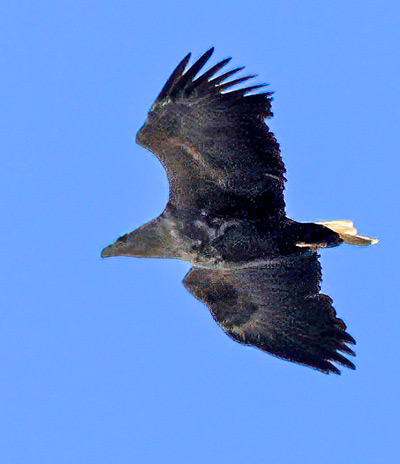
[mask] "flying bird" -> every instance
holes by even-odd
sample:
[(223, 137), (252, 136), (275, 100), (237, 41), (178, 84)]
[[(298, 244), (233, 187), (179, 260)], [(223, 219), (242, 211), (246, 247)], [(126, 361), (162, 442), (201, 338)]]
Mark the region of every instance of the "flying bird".
[(193, 264), (182, 283), (193, 295), (208, 307), (214, 319), (228, 336), (239, 343), (253, 346), (278, 357), (308, 366), (323, 372), (341, 374), (335, 363), (355, 370), (354, 364), (343, 355), (355, 355), (349, 345), (355, 344), (353, 337), (346, 332), (346, 324), (337, 316), (330, 297), (320, 293), (321, 273), (318, 250), (346, 243), (363, 246), (376, 243), (377, 239), (359, 235), (352, 222), (347, 220), (301, 223), (286, 217), (284, 198), (285, 169), (277, 141), (264, 120), (273, 117), (271, 110), (272, 92), (259, 91), (265, 84), (235, 87), (256, 76), (248, 76), (231, 79), (242, 67), (220, 73), (232, 58), (224, 59), (200, 74), (213, 52), (213, 47), (188, 68), (190, 53), (180, 62), (167, 81), (150, 110), (145, 123), (137, 133), (136, 141), (155, 155), (165, 168), (170, 187), (168, 204), (161, 215), (130, 233), (123, 236), (102, 251), (102, 257), (119, 256), (181, 259)]

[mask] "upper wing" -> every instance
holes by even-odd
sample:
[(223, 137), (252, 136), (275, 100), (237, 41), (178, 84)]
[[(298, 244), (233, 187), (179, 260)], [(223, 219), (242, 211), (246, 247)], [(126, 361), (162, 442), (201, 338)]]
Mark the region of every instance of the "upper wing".
[(265, 85), (257, 85), (227, 92), (229, 88), (255, 76), (249, 76), (225, 82), (231, 76), (244, 68), (237, 68), (219, 76), (215, 76), (231, 59), (226, 59), (215, 65), (196, 79), (196, 76), (213, 53), (211, 48), (185, 72), (190, 54), (183, 59), (168, 80), (151, 109), (146, 122), (137, 135), (137, 142), (154, 153), (165, 167), (170, 185), (170, 205), (182, 208), (191, 208), (199, 210), (211, 210), (216, 214), (251, 217), (261, 215), (273, 216), (284, 210), (283, 191), (285, 169), (281, 159), (279, 145), (263, 120), (271, 116), (271, 92), (247, 95), (251, 91)]
[(240, 343), (255, 346), (276, 356), (295, 362), (307, 365), (326, 373), (341, 373), (330, 361), (336, 362), (355, 370), (354, 364), (337, 352), (340, 351), (353, 355), (355, 354), (345, 343), (355, 344), (354, 340), (346, 331), (346, 326), (342, 320), (337, 317), (330, 298), (320, 293), (321, 270), (317, 254), (309, 252), (294, 256), (278, 258), (266, 267), (259, 267), (228, 270), (193, 268), (184, 279), (184, 285), (193, 295), (208, 306), (215, 320), (229, 336)]

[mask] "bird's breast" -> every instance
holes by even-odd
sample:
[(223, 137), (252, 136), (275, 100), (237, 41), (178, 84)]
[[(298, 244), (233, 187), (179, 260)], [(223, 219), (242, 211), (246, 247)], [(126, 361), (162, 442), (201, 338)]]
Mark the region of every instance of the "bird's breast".
[(215, 218), (211, 220), (201, 217), (182, 219), (178, 222), (181, 226), (178, 235), (190, 246), (185, 248), (189, 251), (190, 258), (187, 253), (185, 259), (190, 261), (197, 265), (202, 265), (206, 267), (218, 267), (223, 264), (226, 267), (234, 267), (240, 264), (253, 262), (253, 261), (276, 256), (277, 252), (277, 245), (272, 235), (261, 231), (256, 225), (249, 222), (237, 219), (221, 219)]

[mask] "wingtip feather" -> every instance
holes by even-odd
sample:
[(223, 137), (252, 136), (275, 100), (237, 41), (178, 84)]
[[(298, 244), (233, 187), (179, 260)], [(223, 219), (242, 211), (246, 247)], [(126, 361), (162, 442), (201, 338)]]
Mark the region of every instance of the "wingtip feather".
[(229, 57), (219, 62), (203, 74), (196, 79), (192, 84), (192, 88), (200, 86), (198, 85), (209, 83), (209, 79), (216, 74), (216, 73), (230, 62), (232, 58), (230, 57)]
[(175, 83), (183, 73), (191, 57), (190, 51), (179, 63), (174, 70), (164, 85), (157, 98), (156, 101), (160, 101), (164, 99), (168, 94), (171, 90)]
[[(211, 57), (214, 51), (214, 47), (212, 47), (203, 54), (185, 73), (181, 75), (171, 91), (171, 95), (175, 96), (181, 93), (185, 88), (189, 82), (191, 83), (195, 77)], [(188, 91), (191, 87), (189, 85)]]
[(215, 87), (226, 80), (233, 75), (236, 74), (246, 68), (243, 65), (242, 67), (238, 67), (219, 76), (209, 81), (211, 85)]
[(218, 85), (218, 87), (217, 87), (219, 91), (224, 91), (229, 88), (253, 78), (258, 76), (255, 74), (251, 75), (250, 75), (235, 79), (231, 81)]
[(243, 98), (247, 98), (246, 103), (246, 111), (250, 111), (258, 117), (272, 117), (272, 113), (270, 110), (271, 100), (270, 96), (273, 92), (265, 92), (261, 94), (247, 94), (252, 91), (264, 87), (269, 84), (260, 84), (228, 92), (225, 91), (234, 86), (257, 76), (256, 74), (243, 77), (226, 82), (228, 78), (243, 70), (245, 67), (239, 67), (214, 78), (215, 74), (230, 62), (231, 56), (220, 61), (198, 77), (196, 77), (212, 55), (215, 49), (211, 47), (189, 68), (185, 71), (192, 54), (188, 53), (175, 69), (167, 81), (156, 100), (156, 102), (164, 101), (167, 97), (174, 100), (183, 96), (188, 97), (192, 96), (201, 97), (208, 95), (214, 99), (220, 98), (232, 104), (236, 107)]

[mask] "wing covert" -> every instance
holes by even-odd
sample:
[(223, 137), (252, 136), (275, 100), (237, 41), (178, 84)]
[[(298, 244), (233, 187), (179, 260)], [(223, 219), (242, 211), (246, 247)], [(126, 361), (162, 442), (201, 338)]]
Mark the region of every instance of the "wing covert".
[(281, 358), (309, 366), (326, 373), (341, 373), (331, 362), (338, 363), (355, 370), (355, 365), (338, 352), (340, 351), (351, 355), (355, 354), (346, 344), (355, 344), (354, 340), (346, 331), (346, 326), (342, 320), (337, 317), (330, 298), (320, 293), (321, 270), (317, 253), (304, 253), (299, 255), (273, 260), (268, 266), (226, 270), (199, 268), (192, 268), (184, 279), (184, 285), (195, 297), (207, 305), (213, 317), (220, 326), (231, 338), (240, 343), (253, 346)]

